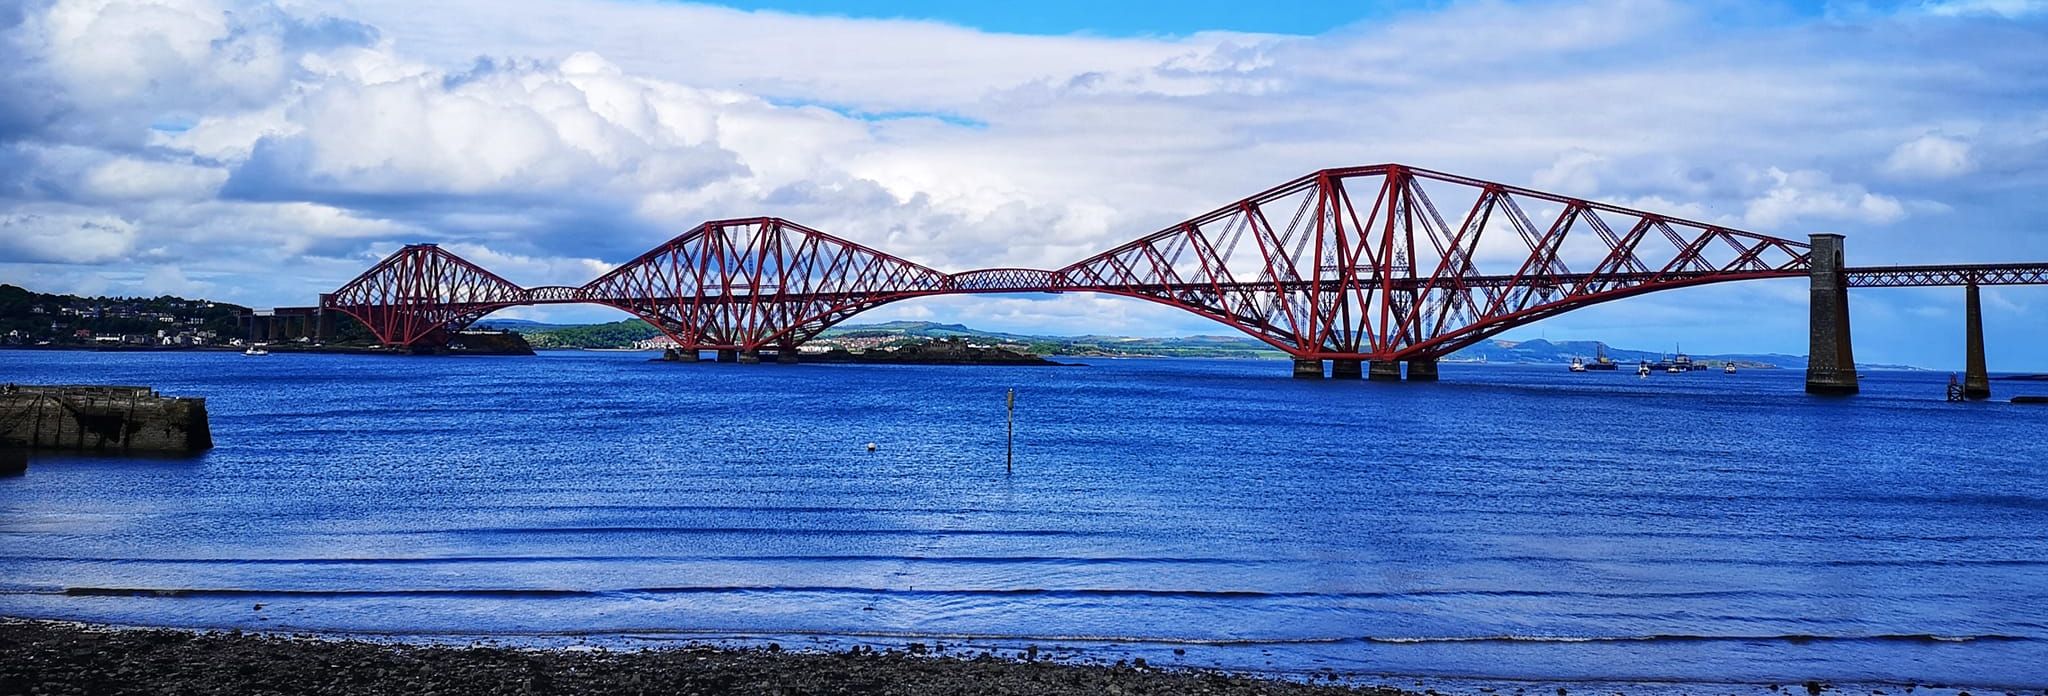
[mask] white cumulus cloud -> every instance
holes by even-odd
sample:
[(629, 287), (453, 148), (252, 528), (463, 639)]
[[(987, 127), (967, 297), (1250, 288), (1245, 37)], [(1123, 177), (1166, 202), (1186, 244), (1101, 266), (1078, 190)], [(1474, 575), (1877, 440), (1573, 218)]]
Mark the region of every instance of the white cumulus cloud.
[(1885, 172), (1904, 178), (1944, 179), (1972, 172), (1976, 166), (1969, 143), (1939, 135), (1929, 134), (1901, 144), (1894, 149), (1883, 165)]
[(192, 200), (211, 198), (226, 180), (228, 173), (225, 169), (184, 163), (119, 157), (99, 163), (83, 175), (81, 194), (87, 197), (102, 199), (156, 200)]
[(1893, 197), (1870, 192), (1860, 185), (1835, 182), (1827, 173), (1813, 170), (1786, 171), (1773, 167), (1760, 174), (1766, 188), (1762, 194), (1749, 200), (1744, 221), (1761, 229), (1770, 230), (1802, 222), (1851, 222), (1880, 225), (1896, 222), (1906, 216), (1906, 207)]
[(17, 211), (0, 213), (0, 259), (45, 263), (72, 264), (99, 264), (123, 258), (137, 242), (137, 229), (130, 222), (114, 216), (71, 210), (49, 210), (45, 211)]
[(2012, 18), (2048, 11), (2048, 0), (1936, 0), (1923, 3), (1922, 8), (1931, 14), (1947, 16), (1989, 15)]

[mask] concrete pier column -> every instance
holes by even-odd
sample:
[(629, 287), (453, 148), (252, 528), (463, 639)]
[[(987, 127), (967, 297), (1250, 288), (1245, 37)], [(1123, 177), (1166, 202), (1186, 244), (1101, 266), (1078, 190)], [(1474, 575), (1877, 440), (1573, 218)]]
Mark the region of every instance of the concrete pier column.
[(1988, 399), (1991, 395), (1985, 351), (1979, 286), (1973, 282), (1966, 286), (1966, 368), (1963, 386), (1964, 398), (1975, 400)]
[(779, 364), (797, 364), (799, 361), (799, 352), (796, 346), (790, 343), (778, 345), (776, 362)]
[(1368, 362), (1368, 378), (1372, 381), (1399, 381), (1402, 375), (1400, 362), (1390, 360), (1384, 361), (1377, 360)]
[(758, 349), (753, 350), (747, 350), (739, 352), (736, 360), (741, 364), (758, 364), (762, 362), (761, 354)]
[(1412, 359), (1407, 362), (1407, 380), (1412, 381), (1425, 381), (1429, 382), (1438, 381), (1439, 377), (1438, 362), (1434, 357), (1427, 359)]
[(1322, 361), (1318, 359), (1294, 359), (1292, 376), (1299, 379), (1320, 379), (1324, 377), (1324, 371)]
[(1852, 394), (1860, 391), (1853, 356), (1842, 236), (1837, 234), (1814, 234), (1810, 236), (1811, 250), (1810, 276), (1810, 346), (1805, 387), (1807, 392), (1821, 394)]
[(1336, 359), (1331, 361), (1331, 379), (1361, 379), (1363, 375), (1363, 361), (1354, 359)]
[(716, 351), (716, 362), (723, 363), (733, 363), (739, 361), (739, 351), (730, 349), (720, 349)]

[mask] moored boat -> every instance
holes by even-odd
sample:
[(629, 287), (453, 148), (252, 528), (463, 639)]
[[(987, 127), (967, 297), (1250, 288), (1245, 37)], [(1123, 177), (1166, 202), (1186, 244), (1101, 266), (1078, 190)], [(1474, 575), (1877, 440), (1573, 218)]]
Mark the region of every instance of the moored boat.
[(1613, 359), (1606, 355), (1604, 343), (1596, 343), (1596, 356), (1593, 362), (1585, 364), (1586, 369), (1592, 371), (1612, 371), (1618, 369), (1618, 365)]

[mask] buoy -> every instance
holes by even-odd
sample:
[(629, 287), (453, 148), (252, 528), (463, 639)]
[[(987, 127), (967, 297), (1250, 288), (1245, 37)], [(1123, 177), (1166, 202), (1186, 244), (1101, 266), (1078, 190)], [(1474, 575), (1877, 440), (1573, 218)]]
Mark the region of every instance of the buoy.
[(873, 442), (870, 442), (865, 445), (866, 450), (870, 452), (876, 451), (877, 447), (877, 444)]

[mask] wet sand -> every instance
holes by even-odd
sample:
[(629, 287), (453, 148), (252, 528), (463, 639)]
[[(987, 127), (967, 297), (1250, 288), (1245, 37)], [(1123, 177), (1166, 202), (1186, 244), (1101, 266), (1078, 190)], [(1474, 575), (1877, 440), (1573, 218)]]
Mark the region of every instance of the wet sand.
[(757, 694), (1017, 695), (1146, 694), (1312, 696), (1413, 696), (1397, 690), (1277, 681), (1201, 671), (1158, 669), (1143, 665), (1083, 666), (991, 656), (932, 656), (916, 645), (886, 652), (864, 649), (833, 653), (701, 647), (630, 651), (516, 649), (490, 646), (448, 647), (376, 643), (306, 637), (148, 629), (111, 629), (38, 621), (0, 621), (0, 694), (438, 694), (448, 696), (515, 694)]

